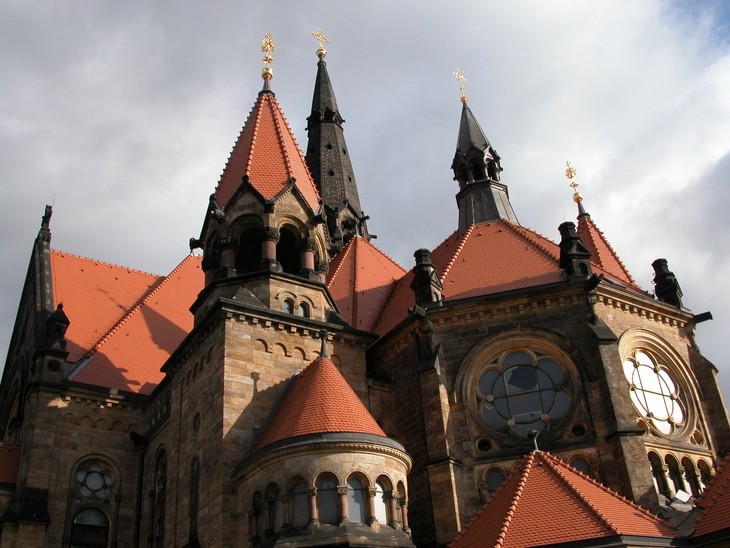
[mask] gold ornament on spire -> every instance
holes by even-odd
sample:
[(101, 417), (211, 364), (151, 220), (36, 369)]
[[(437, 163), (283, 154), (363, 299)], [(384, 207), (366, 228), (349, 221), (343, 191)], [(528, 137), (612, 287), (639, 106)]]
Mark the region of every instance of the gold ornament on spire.
[(262, 42), (261, 51), (265, 53), (262, 59), (264, 66), (261, 73), (264, 80), (271, 80), (273, 77), (273, 70), (270, 66), (270, 64), (273, 60), (273, 56), (271, 54), (276, 48), (271, 36), (270, 32), (266, 32)]
[(316, 52), (317, 56), (322, 59), (326, 56), (327, 52), (323, 44), (330, 42), (329, 38), (325, 36), (322, 28), (321, 27), (316, 31), (311, 33), (314, 38), (319, 42), (319, 46)]
[(570, 182), (570, 187), (574, 189), (573, 199), (576, 203), (580, 203), (583, 199), (582, 196), (578, 190), (579, 184), (575, 179), (576, 175), (576, 170), (571, 165), (569, 161), (566, 161), (566, 165), (565, 174)]
[(469, 101), (465, 94), (465, 86), (466, 78), (458, 67), (453, 73), (456, 78), (461, 84), (459, 88), (461, 95), (461, 101), (464, 105)]

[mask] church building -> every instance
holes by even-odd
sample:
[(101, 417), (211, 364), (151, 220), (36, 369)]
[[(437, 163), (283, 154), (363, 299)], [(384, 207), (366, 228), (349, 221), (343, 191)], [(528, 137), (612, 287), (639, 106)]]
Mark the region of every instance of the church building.
[[(306, 120), (306, 154), (299, 148), (274, 92), (271, 36), (263, 39), (263, 82), (217, 183), (211, 181), (209, 202), (201, 204), (201, 233), (190, 241), (191, 253), (164, 277), (53, 249), (50, 206), (46, 207), (32, 251), (0, 387), (0, 547), (65, 547), (478, 546), (728, 546), (730, 536), (730, 446), (730, 421), (717, 381), (718, 372), (695, 345), (695, 327), (712, 316), (686, 309), (681, 288), (666, 259), (653, 257), (654, 290), (639, 287), (589, 213), (569, 164), (565, 173), (574, 187), (577, 219), (557, 226), (554, 241), (522, 225), (511, 204), (501, 159), (483, 131), (462, 90), (460, 118), (452, 164), (454, 186), (453, 232), (433, 249), (414, 249), (414, 264), (402, 268), (374, 245), (361, 204), (320, 30), (311, 113)], [(73, 222), (57, 210), (54, 231)]]

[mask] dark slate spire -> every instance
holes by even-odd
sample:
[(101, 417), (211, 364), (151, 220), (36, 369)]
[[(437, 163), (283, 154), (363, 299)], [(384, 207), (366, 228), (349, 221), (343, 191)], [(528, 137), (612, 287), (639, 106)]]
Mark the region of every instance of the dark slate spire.
[(467, 98), (462, 95), (462, 111), (455, 156), (452, 165), (455, 180), (459, 182), (460, 190), (456, 197), (459, 210), (459, 232), (463, 233), (471, 224), (503, 219), (519, 224), (510, 202), (506, 185), (500, 183), (501, 172), (500, 157), (490, 143), (467, 104)]
[(322, 44), (324, 37), (315, 35), (320, 41), (320, 46), (317, 52), (319, 58), (317, 74), (314, 90), (311, 113), (307, 119), (308, 143), (306, 155), (306, 161), (324, 203), (332, 249), (336, 253), (353, 237), (357, 235), (370, 239), (366, 223), (367, 218), (361, 210), (355, 177), (344, 136), (342, 125), (344, 121), (340, 113), (324, 59), (326, 52)]

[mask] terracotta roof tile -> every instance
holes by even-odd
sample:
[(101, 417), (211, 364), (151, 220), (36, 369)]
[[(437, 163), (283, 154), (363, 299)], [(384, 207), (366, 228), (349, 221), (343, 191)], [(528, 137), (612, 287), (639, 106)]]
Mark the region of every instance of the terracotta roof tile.
[(326, 433), (355, 433), (368, 434), (385, 437), (386, 435), (336, 367), (330, 358), (325, 357), (317, 359), (295, 377), (270, 419), (267, 427), (253, 449), (254, 452), (275, 442), (304, 435)]
[(695, 533), (696, 537), (724, 529), (730, 528), (730, 454), (727, 454), (723, 460), (716, 475), (696, 502), (697, 506), (702, 508), (702, 512), (698, 518)]
[(628, 535), (659, 538), (675, 538), (676, 531), (659, 518), (574, 469), (556, 457), (544, 452), (535, 452), (525, 456), (491, 500), (483, 506), (452, 544), (450, 548), (485, 547), (518, 548), (581, 541), (619, 535)]
[(275, 98), (272, 93), (261, 92), (234, 146), (216, 189), (218, 205), (224, 209), (239, 188), (245, 175), (249, 178), (252, 187), (266, 200), (273, 200), (286, 190), (292, 178), (296, 181), (294, 186), (313, 212), (319, 208), (320, 197), (300, 150)]
[(76, 362), (86, 355), (103, 336), (123, 317), (125, 313), (145, 296), (163, 278), (152, 274), (52, 250), (51, 255), (54, 307), (62, 303), (71, 323), (66, 334), (69, 354), (68, 361)]
[(364, 238), (356, 237), (350, 241), (331, 263), (328, 287), (342, 315), (356, 328), (372, 332), (375, 323), (392, 292), (396, 281), (405, 275), (406, 271), (380, 250)]
[(16, 482), (19, 464), (20, 460), (21, 448), (16, 446), (6, 445), (0, 445), (0, 484), (15, 484)]
[(161, 367), (193, 327), (193, 317), (189, 310), (204, 282), (200, 257), (189, 255), (140, 302), (126, 313), (94, 348), (91, 357), (70, 378), (75, 381), (120, 390), (149, 394), (162, 379)]
[(577, 228), (577, 233), (581, 238), (585, 246), (591, 253), (591, 262), (602, 268), (606, 274), (617, 279), (623, 283), (633, 287), (639, 288), (629, 272), (603, 234), (597, 227), (589, 215), (585, 214), (580, 216)]
[[(445, 300), (453, 300), (498, 293), (559, 282), (565, 279), (563, 270), (559, 266), (560, 247), (547, 238), (531, 230), (504, 220), (498, 220), (470, 226), (461, 236), (455, 231), (432, 251), (432, 262), (440, 274)], [(416, 303), (410, 285), (413, 274), (409, 273), (396, 283), (392, 296), (373, 330), (382, 335), (388, 332), (406, 317), (407, 310)], [(647, 295), (625, 276), (619, 281), (629, 285), (629, 289)], [(594, 273), (617, 277), (597, 264), (593, 264)]]

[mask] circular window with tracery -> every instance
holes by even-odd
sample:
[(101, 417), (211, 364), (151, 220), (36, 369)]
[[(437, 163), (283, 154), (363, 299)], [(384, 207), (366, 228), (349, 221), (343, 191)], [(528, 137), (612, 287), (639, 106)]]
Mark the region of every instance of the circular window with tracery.
[(572, 388), (570, 376), (564, 367), (553, 356), (526, 349), (505, 351), (497, 355), (484, 366), (478, 374), (476, 390), (476, 402), (480, 419), (491, 429), (509, 433), (525, 439), (532, 430), (540, 433), (549, 430), (550, 426), (566, 418), (571, 408), (572, 396)]
[(77, 494), (82, 498), (87, 498), (103, 500), (109, 499), (112, 493), (115, 483), (114, 476), (109, 468), (99, 461), (93, 460), (85, 463), (77, 469), (74, 477), (76, 485)]
[(671, 375), (667, 367), (661, 364), (657, 357), (645, 350), (635, 350), (624, 362), (624, 374), (630, 386), (630, 394), (633, 405), (641, 417), (658, 433), (666, 436), (670, 436), (677, 433), (685, 427), (687, 415), (686, 408), (681, 399), (677, 383)]

